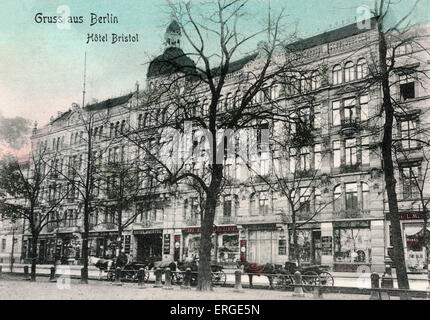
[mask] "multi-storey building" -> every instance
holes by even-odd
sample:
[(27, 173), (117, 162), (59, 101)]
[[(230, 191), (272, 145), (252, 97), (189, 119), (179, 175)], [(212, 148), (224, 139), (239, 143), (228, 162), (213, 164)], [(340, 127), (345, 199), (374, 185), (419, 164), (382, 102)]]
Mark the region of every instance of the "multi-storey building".
[[(313, 189), (312, 196), (305, 197), (296, 218), (304, 225), (297, 231), (302, 263), (319, 263), (330, 265), (335, 270), (356, 271), (360, 266), (381, 272), (390, 247), (389, 223), (379, 146), (381, 135), (374, 129), (381, 125), (381, 90), (377, 85), (369, 86), (369, 79), (378, 51), (377, 31), (373, 19), (369, 28), (361, 28), (356, 23), (297, 42), (301, 58), (294, 65), (303, 72), (287, 84), (272, 82), (254, 102), (263, 103), (269, 100), (282, 104), (293, 114), (312, 123), (313, 142), (289, 154), (282, 160), (276, 151), (261, 153), (254, 159), (262, 175), (271, 177), (276, 163), (285, 163), (286, 180), (314, 176), (320, 181)], [(242, 256), (249, 261), (283, 263), (291, 258), (292, 237), (291, 206), (281, 192), (272, 189), (235, 156), (225, 158), (225, 172), (233, 182), (223, 189), (214, 224), (212, 258), (220, 263), (232, 264)], [(151, 206), (146, 205), (148, 194), (143, 195), (126, 210), (126, 215), (137, 217), (123, 232), (122, 241), (125, 252), (138, 260), (154, 257), (176, 260), (198, 254), (200, 234), (199, 199), (197, 193), (181, 184), (174, 193), (160, 187), (149, 193)], [(175, 63), (194, 71), (196, 65), (180, 48), (181, 37), (179, 27), (173, 22), (166, 31), (167, 50), (150, 64), (147, 76), (147, 89), (116, 98), (85, 106), (87, 112), (100, 114), (91, 131), (99, 164), (114, 162), (121, 159), (147, 160), (130, 141), (117, 138), (126, 127), (151, 128), (151, 119), (158, 119), (157, 106), (140, 108), (141, 98), (174, 70), (163, 62), (174, 57)], [(426, 39), (422, 47), (414, 44), (404, 44), (397, 50), (399, 67), (393, 82), (393, 90), (401, 103), (410, 107), (407, 114), (399, 116), (397, 136), (409, 138), (428, 123), (425, 112), (428, 104), (428, 81), (424, 78), (419, 82), (411, 75), (414, 69), (425, 72), (429, 61), (424, 49), (429, 47)], [(84, 166), (87, 141), (85, 128), (79, 118), (79, 106), (75, 106), (54, 118), (43, 128), (35, 129), (32, 138), (36, 147), (45, 146), (61, 155), (55, 158), (57, 170), (66, 174), (66, 168)], [(58, 211), (62, 218), (60, 224), (49, 224), (40, 238), (39, 257), (41, 262), (60, 258), (65, 263), (78, 263), (80, 258), (82, 223), (79, 191), (69, 190), (69, 195)], [(399, 188), (407, 257), (423, 253), (423, 245), (413, 246), (414, 237), (422, 227), (422, 209), (417, 198), (411, 199), (414, 190), (410, 172), (424, 171), (425, 158), (406, 159), (400, 167)], [(109, 195), (100, 189), (97, 194), (103, 204), (90, 218), (90, 255), (113, 257), (118, 242), (114, 215), (109, 209)], [(233, 63), (223, 94), (227, 109), (246, 72), (258, 67), (262, 55), (258, 52)], [(68, 187), (67, 183), (53, 176), (42, 194), (47, 200)], [(408, 141), (408, 151), (420, 151), (423, 147)], [(302, 95), (312, 96), (312, 105), (300, 102)], [(28, 252), (28, 235), (24, 234), (23, 253)], [(287, 60), (297, 56), (297, 51), (281, 56)], [(144, 188), (148, 188), (145, 176), (140, 175)], [(427, 28), (421, 27), (418, 32), (427, 35)], [(202, 100), (201, 105), (204, 113), (206, 102)]]

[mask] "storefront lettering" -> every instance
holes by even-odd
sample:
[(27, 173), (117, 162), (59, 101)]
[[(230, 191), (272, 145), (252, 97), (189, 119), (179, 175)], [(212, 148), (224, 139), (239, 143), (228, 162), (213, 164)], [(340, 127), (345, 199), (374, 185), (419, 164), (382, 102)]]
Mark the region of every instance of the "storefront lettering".
[[(237, 232), (237, 227), (235, 226), (220, 226), (212, 229), (212, 233), (233, 232)], [(193, 227), (191, 228), (186, 228), (182, 231), (185, 233), (201, 233), (201, 228), (199, 227)]]

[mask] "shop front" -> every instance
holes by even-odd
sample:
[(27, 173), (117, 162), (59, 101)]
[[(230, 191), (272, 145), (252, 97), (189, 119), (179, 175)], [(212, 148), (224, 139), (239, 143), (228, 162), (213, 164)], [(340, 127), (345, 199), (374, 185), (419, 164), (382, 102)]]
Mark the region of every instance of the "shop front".
[(243, 229), (240, 241), (241, 241), (241, 255), (240, 259), (261, 264), (270, 263), (283, 264), (288, 260), (287, 249), (287, 239), (285, 231), (281, 225), (274, 223), (267, 224), (242, 224)]
[[(214, 226), (211, 239), (212, 243), (211, 256), (212, 261), (225, 266), (229, 265), (234, 266), (240, 257), (239, 248), (239, 234), (236, 226)], [(194, 227), (192, 228), (187, 228), (183, 229), (183, 248), (182, 261), (186, 258), (198, 258), (199, 254), (201, 234), (201, 227)]]
[[(55, 255), (56, 241), (56, 235), (40, 235), (38, 239), (37, 246), (37, 264), (53, 264), (56, 259)], [(25, 263), (31, 263), (32, 242), (32, 238), (29, 236), (25, 236), (22, 245), (22, 258)]]
[(333, 222), (334, 262), (334, 271), (356, 271), (361, 266), (368, 267), (370, 268), (372, 262), (371, 245), (371, 226), (370, 221), (343, 221), (339, 222)]
[(163, 229), (145, 229), (143, 230), (134, 230), (133, 233), (135, 239), (136, 247), (135, 253), (136, 261), (140, 263), (146, 263), (149, 261), (162, 261), (163, 245)]
[[(299, 259), (301, 264), (321, 264), (321, 231), (318, 225), (309, 224), (305, 228), (301, 228), (296, 230), (297, 238), (297, 243)], [(289, 261), (295, 261), (294, 246), (294, 240), (292, 227), (290, 225), (289, 230)]]
[(89, 255), (105, 259), (112, 259), (116, 257), (117, 250), (119, 247), (118, 238), (117, 240), (118, 235), (117, 232), (90, 232), (89, 237), (88, 243), (89, 251)]
[(424, 214), (421, 212), (402, 212), (400, 215), (403, 233), (403, 237), (405, 256), (407, 271), (411, 273), (427, 273), (426, 254), (426, 245), (430, 246), (430, 226), (427, 227), (427, 230), (424, 230), (424, 220), (423, 222)]
[(66, 265), (70, 265), (79, 264), (81, 259), (81, 239), (80, 234), (76, 233), (57, 233), (56, 250), (56, 259), (59, 260), (60, 264)]

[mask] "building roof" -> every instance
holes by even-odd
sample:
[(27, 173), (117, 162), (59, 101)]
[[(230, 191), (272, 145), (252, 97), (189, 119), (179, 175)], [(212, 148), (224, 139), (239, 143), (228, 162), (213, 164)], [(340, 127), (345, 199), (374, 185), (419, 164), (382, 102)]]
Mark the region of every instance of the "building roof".
[(89, 111), (94, 111), (111, 108), (128, 102), (132, 96), (134, 94), (132, 93), (118, 97), (110, 99), (90, 105), (86, 105), (85, 109)]
[(177, 21), (175, 20), (173, 20), (169, 25), (166, 30), (167, 33), (175, 33), (181, 35), (181, 30), (179, 25)]
[(376, 17), (372, 17), (370, 20), (370, 29), (366, 28), (359, 28), (359, 23), (354, 23), (337, 29), (325, 32), (317, 35), (288, 44), (284, 47), (289, 51), (294, 51), (303, 50), (320, 45), (327, 43), (333, 42), (359, 34), (363, 33), (375, 28), (376, 24)]
[(160, 76), (175, 73), (196, 74), (196, 66), (193, 60), (188, 57), (180, 48), (176, 47), (170, 47), (165, 50), (163, 54), (154, 59), (150, 64), (148, 69), (147, 78)]

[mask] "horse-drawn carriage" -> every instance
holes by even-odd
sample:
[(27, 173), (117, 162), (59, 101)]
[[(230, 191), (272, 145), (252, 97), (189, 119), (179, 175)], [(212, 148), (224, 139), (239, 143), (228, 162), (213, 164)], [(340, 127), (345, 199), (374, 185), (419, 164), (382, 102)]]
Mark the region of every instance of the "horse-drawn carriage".
[(312, 291), (312, 286), (322, 285), (321, 286), (334, 286), (334, 279), (332, 275), (328, 272), (328, 266), (316, 265), (311, 265), (298, 267), (295, 263), (290, 262), (286, 262), (284, 268), (276, 268), (275, 275), (273, 281), (276, 288), (280, 289), (284, 289), (293, 288), (294, 280), (294, 275), (296, 271), (300, 271), (302, 276), (303, 290), (306, 292)]
[(258, 276), (263, 275), (268, 277), (270, 288), (275, 289), (292, 289), (295, 282), (294, 277), (295, 272), (299, 270), (302, 275), (303, 291), (309, 292), (314, 285), (330, 286), (334, 286), (334, 280), (332, 276), (328, 271), (328, 267), (319, 265), (304, 266), (298, 267), (294, 262), (286, 262), (284, 266), (268, 263), (264, 265), (260, 265), (256, 263), (250, 263), (246, 261), (242, 261), (237, 263), (238, 268), (243, 268), (243, 270), (249, 277), (249, 282), (251, 289), (253, 286), (252, 280), (254, 275)]

